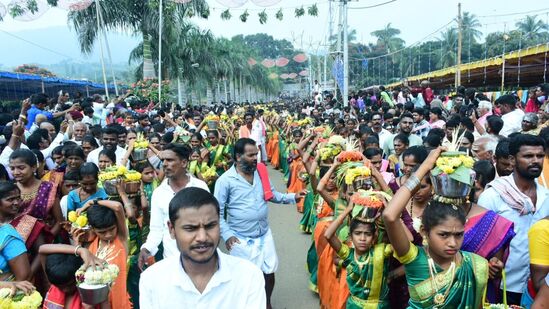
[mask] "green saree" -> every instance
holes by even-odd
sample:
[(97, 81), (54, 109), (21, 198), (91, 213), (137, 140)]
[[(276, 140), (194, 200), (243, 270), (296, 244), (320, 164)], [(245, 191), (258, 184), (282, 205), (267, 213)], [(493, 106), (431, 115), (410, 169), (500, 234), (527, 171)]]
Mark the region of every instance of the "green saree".
[[(482, 300), (488, 277), (488, 263), (484, 258), (472, 253), (461, 251), (462, 261), (460, 265), (456, 265), (455, 274), (453, 278), (451, 274), (436, 265), (436, 269), (435, 282), (431, 279), (428, 262), (428, 257), (424, 249), (411, 244), (410, 251), (404, 257), (396, 257), (404, 266), (409, 289), (410, 293), (409, 308), (438, 308), (461, 309), (474, 309), (481, 308)], [(436, 305), (434, 302), (436, 293), (445, 296), (442, 304)], [(441, 290), (435, 291), (436, 285)]]
[(354, 249), (344, 244), (342, 246), (338, 253), (339, 257), (344, 260), (343, 264), (346, 268), (347, 272), (347, 284), (351, 295), (347, 298), (346, 309), (381, 309), (390, 308), (388, 299), (389, 291), (387, 281), (387, 277), (389, 266), (389, 258), (391, 255), (390, 245), (381, 243), (376, 245), (371, 249), (364, 256), (360, 256), (357, 261), (355, 257)]

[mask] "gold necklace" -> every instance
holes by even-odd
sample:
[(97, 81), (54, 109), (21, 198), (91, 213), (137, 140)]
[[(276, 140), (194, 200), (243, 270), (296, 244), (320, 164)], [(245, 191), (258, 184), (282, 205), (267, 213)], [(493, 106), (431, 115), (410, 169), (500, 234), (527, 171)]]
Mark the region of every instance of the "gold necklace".
[(369, 263), (370, 257), (371, 256), (367, 253), (368, 255), (365, 261), (360, 262), (360, 256), (357, 256), (356, 250), (355, 248), (354, 254), (354, 258), (355, 262), (358, 266), (360, 271), (362, 271), (363, 266)]
[[(428, 261), (429, 271), (431, 279), (431, 284), (433, 289), (435, 293), (434, 298), (434, 302), (435, 306), (432, 308), (437, 309), (439, 306), (443, 305), (449, 293), (451, 285), (453, 281), (455, 276), (456, 264), (456, 256), (454, 256), (454, 260), (446, 272), (437, 278), (435, 275), (436, 274), (436, 267), (434, 261), (430, 256), (428, 252), (428, 248), (426, 248), (426, 253), (428, 257)], [(444, 283), (444, 279), (448, 276), (449, 273), (451, 273), (446, 289), (444, 293), (438, 292), (445, 287), (443, 286), (439, 287), (437, 281), (440, 281), (441, 284)]]

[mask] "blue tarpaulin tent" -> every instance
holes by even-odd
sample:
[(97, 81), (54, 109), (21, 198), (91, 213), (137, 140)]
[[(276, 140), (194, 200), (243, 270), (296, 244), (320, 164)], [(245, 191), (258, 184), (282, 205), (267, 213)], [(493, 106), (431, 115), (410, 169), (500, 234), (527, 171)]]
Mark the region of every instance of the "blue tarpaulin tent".
[[(84, 80), (74, 80), (55, 77), (46, 77), (38, 75), (0, 71), (0, 100), (12, 101), (23, 100), (33, 94), (43, 92), (52, 97), (56, 97), (58, 92), (62, 90), (69, 92), (72, 96), (77, 91), (81, 92), (85, 97), (96, 93), (105, 94), (104, 84), (95, 83)], [(108, 84), (109, 93), (115, 94), (114, 85)]]

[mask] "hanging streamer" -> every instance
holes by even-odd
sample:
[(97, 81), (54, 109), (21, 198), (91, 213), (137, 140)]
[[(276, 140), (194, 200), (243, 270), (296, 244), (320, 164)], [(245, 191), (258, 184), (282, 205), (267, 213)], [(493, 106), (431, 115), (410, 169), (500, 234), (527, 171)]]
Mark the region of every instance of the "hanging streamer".
[(289, 78), (294, 79), (299, 75), (295, 73), (290, 73), (288, 76)]
[(299, 75), (304, 77), (309, 75), (309, 74), (308, 70), (301, 70), (303, 71), (299, 72)]
[(257, 64), (257, 61), (255, 59), (251, 58), (249, 58), (248, 61), (247, 61), (250, 66), (253, 66)]
[(279, 76), (281, 79), (288, 79), (289, 77), (290, 76), (286, 73), (284, 73)]

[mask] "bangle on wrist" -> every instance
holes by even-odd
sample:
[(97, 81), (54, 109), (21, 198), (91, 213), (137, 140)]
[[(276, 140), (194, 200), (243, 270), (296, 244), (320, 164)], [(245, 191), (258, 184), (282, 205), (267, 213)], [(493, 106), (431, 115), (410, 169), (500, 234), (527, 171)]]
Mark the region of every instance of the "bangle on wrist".
[(78, 252), (78, 248), (79, 249), (83, 247), (81, 245), (77, 245), (74, 251), (74, 255), (77, 256), (79, 256)]

